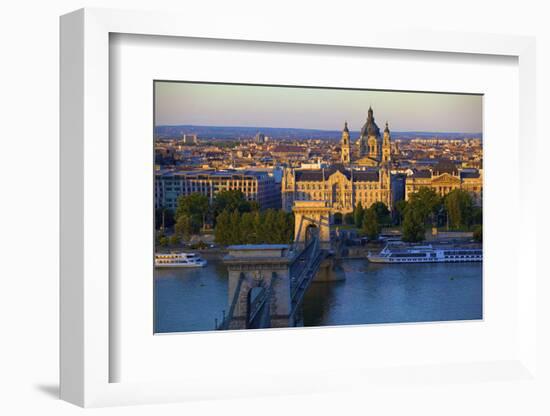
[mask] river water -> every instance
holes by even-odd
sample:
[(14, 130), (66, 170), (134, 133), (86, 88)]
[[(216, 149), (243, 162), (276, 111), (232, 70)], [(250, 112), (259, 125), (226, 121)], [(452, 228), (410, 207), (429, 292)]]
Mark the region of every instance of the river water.
[[(345, 260), (342, 264), (346, 277), (343, 281), (324, 283), (312, 283), (304, 299), (303, 308), (303, 326), (309, 326), (463, 320), (482, 319), (482, 263), (401, 264), (373, 264), (363, 260)], [(179, 332), (213, 330), (215, 326), (215, 319), (221, 320), (223, 309), (227, 309), (227, 274), (225, 266), (218, 260), (209, 260), (207, 267), (198, 269), (155, 269), (155, 332)]]

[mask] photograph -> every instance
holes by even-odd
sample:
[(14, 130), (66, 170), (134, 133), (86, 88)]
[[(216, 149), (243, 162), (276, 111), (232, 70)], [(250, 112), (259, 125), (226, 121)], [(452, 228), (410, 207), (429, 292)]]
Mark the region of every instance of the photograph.
[(3, 143), (2, 266), (3, 380), (0, 415), (82, 416), (83, 409), (92, 409), (93, 416), (245, 416), (249, 415), (384, 416), (550, 416), (550, 291), (548, 173), (550, 149), (545, 116), (550, 113), (550, 24), (544, 2), (457, 2), (389, 0), (321, 2), (233, 0), (171, 1), (89, 0), (85, 2), (24, 0), (3, 3)]
[(447, 92), (380, 90), (284, 85), (262, 85), (160, 80), (153, 81), (154, 213), (154, 333), (179, 333), (207, 331), (483, 320), (483, 95)]

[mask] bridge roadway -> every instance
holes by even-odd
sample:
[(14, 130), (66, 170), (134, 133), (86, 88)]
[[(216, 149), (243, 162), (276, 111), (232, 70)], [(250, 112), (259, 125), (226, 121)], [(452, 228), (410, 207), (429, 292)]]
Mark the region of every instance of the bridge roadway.
[[(297, 252), (295, 246), (287, 254), (290, 258), (288, 265), (288, 279), (290, 286), (290, 312), (288, 318), (289, 322), (296, 322), (305, 294), (318, 272), (322, 262), (328, 255), (328, 250), (321, 249), (321, 245), (317, 237), (312, 237), (301, 251)], [(247, 310), (245, 327), (251, 329), (267, 328), (271, 326), (271, 311), (274, 293), (274, 285), (278, 278), (277, 273), (273, 272), (268, 283), (261, 282), (254, 296), (249, 298)], [(241, 287), (246, 278), (241, 272), (227, 315), (225, 312), (221, 323), (217, 325), (217, 329), (232, 329), (232, 322), (235, 309), (241, 295)]]
[(295, 317), (298, 310), (302, 303), (305, 294), (318, 271), (322, 261), (328, 253), (327, 251), (320, 249), (319, 239), (314, 237), (311, 241), (300, 254), (293, 264), (290, 269), (291, 291), (291, 303), (292, 307), (290, 316)]

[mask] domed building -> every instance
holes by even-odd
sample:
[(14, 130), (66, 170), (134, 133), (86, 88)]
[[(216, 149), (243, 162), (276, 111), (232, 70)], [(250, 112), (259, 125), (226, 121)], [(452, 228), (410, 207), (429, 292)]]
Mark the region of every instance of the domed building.
[(369, 107), (366, 121), (360, 132), (360, 136), (355, 144), (356, 148), (356, 158), (352, 161), (351, 154), (350, 137), (346, 122), (344, 130), (342, 134), (341, 146), (342, 150), (342, 163), (356, 165), (362, 167), (378, 167), (382, 163), (389, 163), (391, 159), (391, 138), (389, 128), (387, 123), (382, 137), (380, 133), (380, 129), (375, 121), (372, 107)]
[(297, 201), (324, 201), (333, 214), (337, 212), (344, 214), (352, 212), (359, 202), (365, 209), (377, 202), (382, 202), (391, 210), (392, 204), (391, 171), (390, 167), (391, 155), (391, 139), (389, 127), (387, 123), (383, 135), (375, 121), (373, 109), (369, 107), (366, 121), (360, 131), (360, 135), (353, 148), (347, 121), (345, 122), (341, 137), (341, 164), (334, 165), (326, 169), (319, 169), (285, 168), (282, 179), (281, 189), (282, 195), (282, 205), (284, 210), (291, 212), (293, 204)]

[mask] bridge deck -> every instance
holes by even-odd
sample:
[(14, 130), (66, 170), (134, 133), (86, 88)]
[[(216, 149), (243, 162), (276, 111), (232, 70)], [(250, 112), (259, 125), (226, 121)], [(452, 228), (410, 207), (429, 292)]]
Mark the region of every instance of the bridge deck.
[(292, 292), (291, 301), (292, 303), (291, 316), (295, 316), (298, 309), (301, 305), (306, 292), (316, 275), (322, 262), (328, 253), (324, 250), (318, 250), (311, 254), (311, 261), (299, 278)]
[[(320, 248), (320, 243), (319, 238), (312, 238), (300, 252), (292, 251), (286, 259), (280, 258), (279, 262), (288, 264), (290, 291), (290, 301), (291, 301), (289, 318), (294, 322), (297, 312), (301, 305), (306, 292), (317, 273), (322, 262), (326, 257), (328, 252)], [(269, 287), (263, 287), (261, 293), (258, 294), (249, 306), (249, 312), (247, 317), (246, 328), (265, 328), (270, 326), (270, 308), (273, 292), (273, 284), (275, 277), (273, 275)], [(241, 273), (237, 285), (228, 313), (223, 319), (216, 329), (230, 329), (233, 318), (233, 312), (241, 291), (241, 286), (245, 276)], [(231, 263), (231, 259), (225, 262)]]

